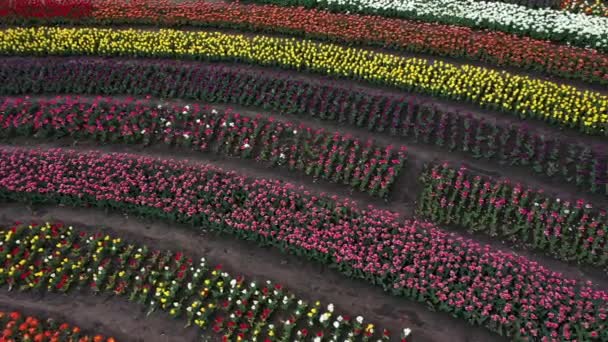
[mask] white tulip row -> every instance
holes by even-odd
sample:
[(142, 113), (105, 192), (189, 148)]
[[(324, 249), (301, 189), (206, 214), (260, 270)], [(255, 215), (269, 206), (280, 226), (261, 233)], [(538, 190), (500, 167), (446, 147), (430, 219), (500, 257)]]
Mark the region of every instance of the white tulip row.
[(608, 51), (608, 18), (550, 9), (534, 9), (519, 5), (499, 2), (490, 2), (470, 0), (261, 0), (261, 2), (289, 5), (302, 5), (313, 7), (329, 8), (334, 10), (384, 14), (414, 19), (475, 27), (492, 29), (531, 36), (536, 38), (563, 41), (579, 46), (595, 48)]

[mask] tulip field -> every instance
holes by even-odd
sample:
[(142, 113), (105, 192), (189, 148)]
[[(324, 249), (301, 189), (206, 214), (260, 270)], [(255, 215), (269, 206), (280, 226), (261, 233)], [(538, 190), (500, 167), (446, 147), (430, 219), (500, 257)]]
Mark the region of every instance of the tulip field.
[(364, 341), (437, 342), (608, 342), (608, 1), (599, 0), (3, 0), (0, 9), (0, 341), (112, 342), (121, 341), (355, 342)]

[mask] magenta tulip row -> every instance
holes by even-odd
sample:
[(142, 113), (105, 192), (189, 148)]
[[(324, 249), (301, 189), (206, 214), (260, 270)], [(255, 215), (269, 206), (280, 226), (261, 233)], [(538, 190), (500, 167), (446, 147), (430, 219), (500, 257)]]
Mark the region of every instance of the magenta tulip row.
[(0, 138), (65, 136), (109, 142), (144, 144), (163, 142), (168, 145), (179, 146), (205, 152), (214, 152), (219, 154), (270, 163), (274, 166), (280, 166), (320, 179), (349, 186), (372, 195), (387, 198), (391, 188), (400, 173), (406, 158), (406, 150), (404, 146), (397, 150), (393, 146), (379, 147), (371, 140), (361, 141), (351, 136), (279, 121), (269, 118), (243, 116), (229, 109), (222, 112), (206, 106), (170, 103), (163, 104), (147, 99), (142, 100), (101, 98), (90, 99), (78, 97), (61, 96), (51, 99), (9, 98), (0, 99)]
[(253, 180), (208, 166), (182, 161), (163, 160), (124, 154), (87, 153), (62, 150), (32, 150), (1, 147), (0, 152), (0, 199), (33, 203), (51, 203), (76, 206), (91, 206), (125, 211), (155, 219), (167, 219), (236, 235), (241, 238), (272, 246), (331, 265), (347, 275), (368, 280), (397, 295), (403, 295), (425, 303), (432, 307), (518, 340), (550, 340), (562, 338), (583, 341), (604, 340), (608, 339), (608, 293), (594, 289), (594, 285), (567, 278), (523, 257), (500, 251), (444, 232), (427, 223), (412, 221), (402, 222), (397, 214), (372, 208), (360, 209), (353, 202), (311, 194), (304, 189), (273, 181), (259, 179)]
[(488, 180), (470, 173), (465, 168), (455, 169), (446, 164), (432, 166), (421, 177), (424, 186), (418, 201), (418, 213), (440, 224), (454, 224), (473, 231), (480, 231), (488, 235), (526, 244), (533, 248), (548, 252), (559, 259), (600, 266), (608, 266), (608, 218), (605, 210), (597, 210), (590, 204), (582, 200), (570, 201), (549, 196), (541, 190), (536, 191), (506, 180)]

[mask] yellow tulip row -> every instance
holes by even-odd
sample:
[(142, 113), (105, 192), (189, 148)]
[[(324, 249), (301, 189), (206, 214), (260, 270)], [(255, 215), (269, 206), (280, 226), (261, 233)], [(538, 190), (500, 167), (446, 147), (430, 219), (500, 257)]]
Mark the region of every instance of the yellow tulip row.
[(519, 114), (522, 118), (533, 117), (566, 126), (577, 127), (589, 134), (608, 133), (608, 97), (597, 92), (582, 91), (574, 87), (469, 65), (458, 66), (439, 61), (411, 58), (330, 44), (290, 38), (278, 38), (263, 36), (249, 36), (216, 32), (194, 32), (166, 29), (155, 31), (130, 29), (64, 28), (39, 27), (35, 28), (10, 28), (0, 31), (0, 54), (135, 56), (190, 58), (205, 60), (235, 60), (294, 69), (305, 69), (326, 74), (356, 78), (438, 96), (471, 102), (484, 107)]

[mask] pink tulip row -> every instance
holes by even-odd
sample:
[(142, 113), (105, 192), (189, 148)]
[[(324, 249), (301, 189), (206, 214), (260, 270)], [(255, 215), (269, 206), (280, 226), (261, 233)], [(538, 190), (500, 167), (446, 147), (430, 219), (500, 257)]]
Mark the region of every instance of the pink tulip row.
[(346, 275), (370, 281), (397, 295), (403, 295), (426, 303), (435, 309), (447, 312), (517, 340), (540, 341), (598, 341), (608, 339), (608, 293), (595, 289), (593, 284), (567, 278), (523, 257), (504, 252), (443, 232), (431, 224), (414, 221), (401, 221), (397, 214), (372, 208), (359, 209), (354, 202), (309, 193), (304, 189), (274, 181), (259, 179), (252, 180), (208, 166), (185, 161), (161, 160), (124, 154), (82, 153), (57, 149), (51, 150), (32, 150), (1, 147), (0, 152), (0, 199), (82, 206), (92, 206), (127, 211), (157, 219), (165, 219), (232, 233), (242, 238), (273, 246), (334, 266)]
[(142, 100), (102, 98), (88, 99), (79, 97), (59, 96), (53, 99), (8, 98), (0, 99), (0, 137), (7, 138), (18, 136), (44, 137), (49, 136), (68, 136), (93, 139), (105, 142), (138, 143), (150, 144), (158, 142), (236, 157), (254, 159), (300, 172), (335, 183), (340, 183), (376, 196), (386, 198), (406, 159), (405, 146), (396, 151), (393, 146), (379, 147), (370, 140), (363, 142), (348, 134), (330, 133), (324, 130), (264, 118), (259, 115), (253, 118), (235, 113), (229, 109), (221, 113), (209, 106), (174, 104), (163, 104), (147, 99)]
[(423, 174), (422, 179), (424, 186), (418, 201), (418, 213), (431, 218), (434, 222), (442, 224), (454, 224), (475, 231), (481, 231), (489, 235), (524, 243), (536, 249), (547, 251), (562, 260), (579, 262), (600, 266), (608, 266), (608, 217), (604, 210), (597, 211), (591, 204), (581, 200), (569, 201), (549, 196), (541, 190), (536, 191), (505, 180), (494, 181), (470, 174), (465, 168), (455, 169), (446, 164), (436, 165)]

